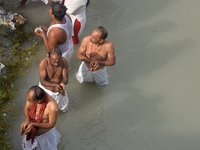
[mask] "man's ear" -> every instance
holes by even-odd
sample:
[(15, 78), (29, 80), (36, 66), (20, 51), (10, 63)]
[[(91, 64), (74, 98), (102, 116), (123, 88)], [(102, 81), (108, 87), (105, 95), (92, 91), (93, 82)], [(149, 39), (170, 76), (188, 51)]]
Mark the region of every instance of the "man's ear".
[(104, 39), (101, 39), (100, 41), (101, 45), (104, 41)]

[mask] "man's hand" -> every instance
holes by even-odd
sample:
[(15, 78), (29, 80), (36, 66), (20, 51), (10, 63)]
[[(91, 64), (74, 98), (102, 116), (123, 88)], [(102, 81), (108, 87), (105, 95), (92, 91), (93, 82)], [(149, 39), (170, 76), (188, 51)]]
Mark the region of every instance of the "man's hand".
[(61, 86), (64, 91), (65, 89), (65, 84), (64, 83), (60, 83), (60, 87)]
[(42, 31), (37, 30), (35, 33), (36, 35), (43, 38), (45, 36), (46, 36), (44, 32)]
[(62, 86), (61, 88), (60, 84), (54, 84), (54, 92), (60, 92), (58, 93), (62, 94), (61, 89), (62, 91)]
[(42, 26), (40, 25), (39, 27), (42, 28), (46, 33), (48, 29), (48, 27), (44, 26)]
[(32, 123), (30, 123), (25, 130), (23, 134), (25, 134), (30, 133), (32, 129), (34, 126)]
[(96, 70), (98, 68), (99, 64), (99, 62), (95, 59), (91, 59), (90, 64), (90, 71), (92, 71), (92, 72)]
[(24, 133), (26, 129), (30, 122), (30, 121), (27, 120), (20, 125), (20, 131), (21, 135), (26, 134)]

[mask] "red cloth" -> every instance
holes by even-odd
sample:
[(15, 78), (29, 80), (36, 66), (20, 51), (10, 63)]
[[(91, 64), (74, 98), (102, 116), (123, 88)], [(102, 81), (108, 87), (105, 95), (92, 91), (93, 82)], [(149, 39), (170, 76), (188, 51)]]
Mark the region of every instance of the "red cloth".
[(78, 44), (79, 42), (78, 33), (81, 27), (81, 24), (78, 20), (77, 18), (74, 23), (74, 36), (72, 36), (72, 40), (74, 44)]
[(65, 0), (64, 0), (60, 3), (63, 5), (64, 5)]
[[(30, 116), (30, 121), (33, 122), (41, 123), (42, 122), (42, 118), (46, 105), (48, 101), (47, 95), (45, 93), (45, 98), (43, 102), (39, 111), (39, 114), (37, 115), (37, 119), (35, 119), (36, 115), (36, 112), (37, 104), (32, 104), (31, 106), (31, 110), (29, 114)], [(39, 128), (34, 126), (31, 131), (31, 132), (27, 134), (26, 140), (28, 141), (28, 140), (32, 139), (32, 143), (33, 143), (34, 137), (37, 135)]]

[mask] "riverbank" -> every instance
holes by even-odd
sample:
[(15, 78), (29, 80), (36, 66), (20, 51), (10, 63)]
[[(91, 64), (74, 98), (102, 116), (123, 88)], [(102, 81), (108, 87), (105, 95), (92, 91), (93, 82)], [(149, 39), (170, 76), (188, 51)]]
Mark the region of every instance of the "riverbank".
[[(24, 76), (29, 69), (31, 65), (30, 65), (32, 58), (34, 58), (37, 46), (37, 42), (38, 43), (42, 42), (36, 39), (34, 32), (30, 29), (30, 25), (27, 21), (22, 24), (16, 24), (16, 29), (12, 30), (8, 25), (0, 25), (0, 61), (5, 67), (0, 76), (0, 149), (12, 149), (12, 146), (9, 141), (11, 137), (8, 133), (8, 129), (12, 124), (13, 119), (19, 114), (20, 108), (15, 101), (15, 97), (13, 96), (17, 93), (18, 89), (18, 85), (14, 83), (19, 76)], [(9, 6), (6, 2), (0, 1), (0, 6), (7, 12), (14, 13), (11, 11), (9, 11)], [(14, 12), (17, 13), (19, 12)]]

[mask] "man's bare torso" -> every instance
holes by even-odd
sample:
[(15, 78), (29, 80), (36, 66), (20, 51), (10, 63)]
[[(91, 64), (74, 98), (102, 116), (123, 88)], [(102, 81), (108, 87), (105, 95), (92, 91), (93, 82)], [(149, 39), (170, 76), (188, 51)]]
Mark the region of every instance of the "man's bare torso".
[[(98, 46), (90, 42), (90, 36), (86, 37), (88, 41), (88, 44), (87, 44), (85, 56), (90, 59), (95, 59), (99, 61), (107, 60), (108, 56), (108, 52), (107, 48), (109, 43), (110, 45), (110, 42), (107, 38), (104, 42), (104, 43)], [(102, 69), (105, 66), (103, 65), (99, 65), (97, 69), (96, 70)], [(88, 63), (86, 63), (87, 67), (90, 68), (90, 64)]]
[[(53, 98), (47, 94), (48, 98), (48, 101), (45, 108), (42, 118), (42, 123), (48, 123), (49, 121), (49, 114), (51, 113), (50, 110), (51, 105), (56, 105), (53, 103), (56, 103), (54, 99), (53, 101)], [(52, 128), (47, 129), (49, 128), (44, 129), (46, 128), (39, 128), (38, 133), (39, 134), (45, 133), (46, 132), (50, 130)], [(35, 118), (36, 120), (39, 113), (41, 106), (41, 104), (37, 104), (36, 112), (36, 116)]]
[[(64, 66), (62, 62), (60, 64), (57, 68), (53, 68), (50, 62), (49, 57), (46, 57), (44, 58), (47, 63), (44, 64), (46, 64), (45, 69), (46, 67), (46, 79), (44, 80), (51, 81), (49, 82), (60, 84), (63, 78), (62, 73), (63, 69), (63, 65)], [(53, 92), (54, 92), (54, 87), (43, 86), (45, 87), (45, 88)]]

